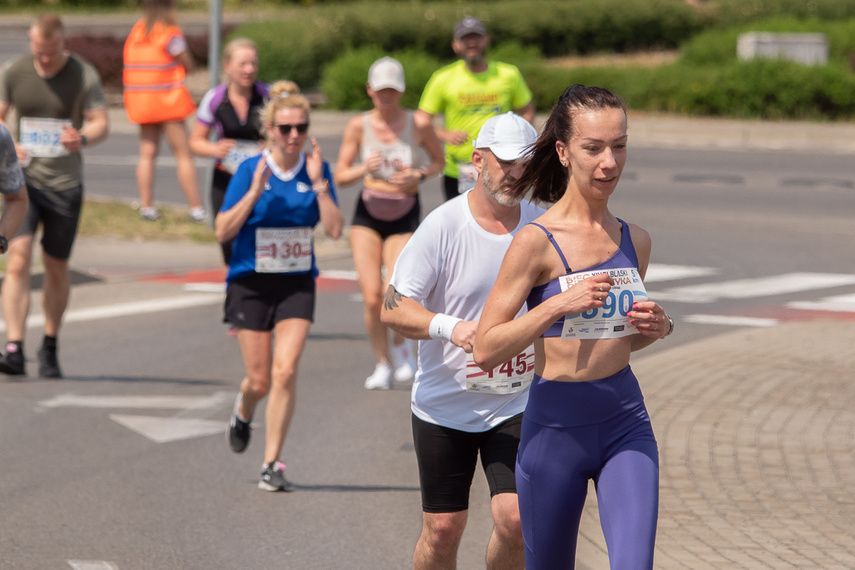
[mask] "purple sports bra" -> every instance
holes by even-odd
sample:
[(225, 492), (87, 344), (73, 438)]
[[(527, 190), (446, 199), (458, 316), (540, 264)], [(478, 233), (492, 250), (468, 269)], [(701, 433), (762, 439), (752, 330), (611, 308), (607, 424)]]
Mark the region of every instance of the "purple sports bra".
[[(580, 271), (592, 271), (607, 269), (633, 267), (638, 268), (638, 258), (629, 231), (628, 225), (622, 220), (618, 219), (621, 224), (621, 242), (619, 248), (612, 257), (601, 263)], [(557, 278), (546, 283), (533, 287), (526, 301), (528, 310), (531, 310), (545, 300), (561, 292), (560, 284)], [(543, 226), (534, 222), (530, 222), (544, 231), (563, 262), (565, 269), (565, 275), (581, 272), (571, 270), (564, 255), (551, 233)], [(540, 336), (545, 337), (552, 337), (561, 336), (564, 323), (564, 317), (561, 317), (556, 321)]]

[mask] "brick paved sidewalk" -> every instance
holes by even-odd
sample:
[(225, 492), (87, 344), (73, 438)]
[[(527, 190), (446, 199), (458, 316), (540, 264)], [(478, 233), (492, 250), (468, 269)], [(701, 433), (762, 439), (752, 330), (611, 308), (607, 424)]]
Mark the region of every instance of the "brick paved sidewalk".
[[(660, 447), (660, 507), (655, 566), (659, 569), (796, 568), (855, 569), (855, 323), (848, 321), (815, 321), (788, 324), (768, 329), (743, 329), (634, 360), (633, 367), (641, 382)], [(609, 568), (592, 488), (583, 520), (578, 556), (580, 568)]]

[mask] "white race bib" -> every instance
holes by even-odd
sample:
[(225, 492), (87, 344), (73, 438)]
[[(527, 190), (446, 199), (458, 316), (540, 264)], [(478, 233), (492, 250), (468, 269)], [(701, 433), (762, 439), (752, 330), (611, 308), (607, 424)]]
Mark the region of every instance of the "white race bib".
[(610, 275), (614, 281), (602, 307), (589, 310), (582, 313), (565, 316), (561, 339), (593, 339), (618, 338), (636, 333), (637, 329), (629, 323), (628, 313), (635, 302), (648, 300), (648, 295), (637, 268), (623, 268), (591, 271), (558, 277), (562, 292), (566, 291), (575, 284), (591, 276), (606, 273)]
[(261, 273), (304, 273), (310, 270), (312, 265), (312, 250), (313, 246), (312, 229), (307, 227), (300, 227), (296, 228), (256, 228), (256, 250), (255, 271)]
[(226, 155), (220, 162), (220, 168), (228, 173), (233, 174), (236, 170), (240, 163), (247, 159), (261, 154), (262, 148), (259, 142), (247, 140), (237, 140), (236, 145), (232, 147)]
[(69, 151), (60, 143), (60, 137), (65, 127), (71, 127), (71, 121), (66, 119), (22, 117), (20, 121), (19, 142), (26, 151), (30, 157), (55, 157), (68, 155)]
[(412, 167), (412, 150), (409, 145), (401, 144), (395, 145), (381, 148), (381, 166), (375, 173), (377, 178), (388, 181), (391, 176), (395, 173)]
[(485, 372), (478, 367), (471, 353), (467, 354), (466, 371), (466, 390), (470, 392), (485, 393), (503, 395), (515, 393), (521, 391), (530, 384), (534, 373), (534, 345), (532, 344), (514, 358), (496, 367), (491, 372)]
[(461, 194), (475, 186), (478, 175), (478, 172), (471, 162), (463, 162), (457, 163), (458, 171), (458, 192)]

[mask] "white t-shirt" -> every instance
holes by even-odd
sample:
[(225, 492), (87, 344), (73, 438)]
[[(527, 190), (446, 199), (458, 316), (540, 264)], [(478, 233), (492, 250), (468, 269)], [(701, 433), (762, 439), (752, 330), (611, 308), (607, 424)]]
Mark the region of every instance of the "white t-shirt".
[[(495, 281), (505, 254), (516, 232), (526, 224), (540, 216), (544, 210), (526, 201), (521, 202), (521, 214), (518, 226), (509, 234), (499, 235), (488, 232), (477, 223), (469, 211), (468, 192), (443, 204), (431, 212), (420, 225), (399, 256), (390, 282), (399, 293), (422, 304), (431, 312), (448, 314), (469, 321), (479, 319), (484, 304)], [(506, 395), (466, 392), (466, 353), (452, 343), (439, 340), (421, 340), (419, 344), (418, 368), (412, 390), (411, 405), (413, 413), (423, 421), (467, 432), (483, 432), (522, 412), (527, 402), (528, 390)]]

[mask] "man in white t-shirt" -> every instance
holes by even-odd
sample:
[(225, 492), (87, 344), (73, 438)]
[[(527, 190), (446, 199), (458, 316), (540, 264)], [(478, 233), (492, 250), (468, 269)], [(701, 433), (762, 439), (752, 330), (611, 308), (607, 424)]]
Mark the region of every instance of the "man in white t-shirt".
[(488, 119), (473, 142), (472, 163), (479, 174), (474, 188), (438, 207), (423, 221), (399, 256), (384, 301), (381, 322), (405, 336), (419, 340), (418, 368), (412, 390), (413, 436), (419, 465), (424, 525), (414, 553), (413, 568), (455, 567), (458, 547), (467, 521), (469, 493), (479, 454), (490, 489), (494, 529), (487, 548), (487, 568), (524, 568), (524, 559), (514, 469), (522, 413), (526, 404), (534, 360), (532, 347), (487, 375), (474, 364), (471, 354), (482, 307), (497, 276), (504, 256), (517, 230), (543, 213), (542, 209), (509, 194), (511, 186), (521, 172), (529, 146), (538, 138), (535, 129), (522, 117), (511, 112)]

